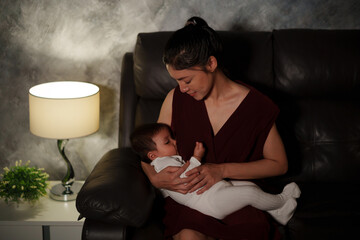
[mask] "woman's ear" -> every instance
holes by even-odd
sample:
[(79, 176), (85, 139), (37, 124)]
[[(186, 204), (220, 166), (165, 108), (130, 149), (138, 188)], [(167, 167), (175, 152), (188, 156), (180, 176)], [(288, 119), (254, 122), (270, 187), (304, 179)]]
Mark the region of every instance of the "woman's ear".
[(157, 153), (156, 155), (155, 151), (150, 151), (149, 153), (148, 151), (147, 157), (152, 161), (156, 159), (157, 157)]
[(212, 72), (214, 72), (218, 65), (217, 63), (217, 59), (213, 56), (210, 56), (208, 60), (208, 62), (206, 66), (207, 71)]

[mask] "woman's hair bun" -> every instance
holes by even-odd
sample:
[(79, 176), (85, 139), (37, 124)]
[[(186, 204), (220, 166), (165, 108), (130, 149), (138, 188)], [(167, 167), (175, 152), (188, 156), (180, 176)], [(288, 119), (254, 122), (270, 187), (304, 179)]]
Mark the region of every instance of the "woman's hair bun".
[(194, 16), (194, 17), (189, 18), (186, 22), (185, 26), (192, 25), (202, 27), (208, 27), (208, 26), (207, 22), (203, 19), (199, 17)]

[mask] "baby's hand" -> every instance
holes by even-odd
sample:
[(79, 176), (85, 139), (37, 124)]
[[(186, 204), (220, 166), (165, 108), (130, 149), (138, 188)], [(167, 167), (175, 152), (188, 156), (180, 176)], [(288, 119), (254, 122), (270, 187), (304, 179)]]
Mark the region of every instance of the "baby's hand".
[(194, 152), (193, 156), (200, 161), (201, 161), (202, 157), (203, 158), (205, 151), (205, 149), (202, 143), (200, 142), (196, 142), (195, 149), (194, 147)]

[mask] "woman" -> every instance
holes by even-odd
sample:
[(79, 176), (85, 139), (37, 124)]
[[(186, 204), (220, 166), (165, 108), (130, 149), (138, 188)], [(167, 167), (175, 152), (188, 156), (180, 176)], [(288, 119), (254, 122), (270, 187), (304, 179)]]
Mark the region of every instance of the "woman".
[[(196, 141), (203, 142), (207, 149), (203, 162), (207, 163), (188, 172), (186, 179), (178, 177), (189, 167), (187, 163), (182, 168), (169, 167), (158, 173), (148, 164), (142, 163), (142, 167), (152, 183), (156, 187), (184, 193), (196, 191), (200, 195), (222, 179), (255, 180), (283, 174), (287, 172), (287, 159), (283, 144), (276, 128), (275, 121), (279, 111), (277, 107), (266, 97), (253, 88), (239, 81), (235, 82), (227, 77), (222, 69), (222, 44), (217, 34), (202, 18), (194, 17), (187, 21), (185, 27), (175, 32), (166, 45), (164, 56), (164, 62), (171, 77), (178, 81), (178, 86), (169, 92), (163, 103), (158, 121), (171, 125), (177, 140), (179, 154), (186, 159), (190, 159)], [(279, 233), (275, 230), (267, 215), (261, 211), (248, 206), (232, 214), (220, 221), (178, 204), (170, 198), (166, 198), (165, 234), (166, 238), (181, 239), (274, 239), (279, 237)]]

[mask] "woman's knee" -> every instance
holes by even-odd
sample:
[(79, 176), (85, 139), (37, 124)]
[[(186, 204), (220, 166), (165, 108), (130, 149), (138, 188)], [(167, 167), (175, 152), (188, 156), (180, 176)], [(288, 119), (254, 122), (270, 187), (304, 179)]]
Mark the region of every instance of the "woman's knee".
[(215, 240), (214, 238), (208, 237), (205, 235), (197, 231), (190, 229), (184, 229), (180, 231), (180, 232), (173, 236), (173, 239), (176, 240)]

